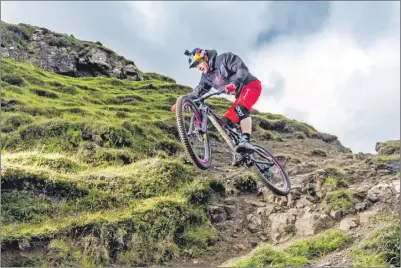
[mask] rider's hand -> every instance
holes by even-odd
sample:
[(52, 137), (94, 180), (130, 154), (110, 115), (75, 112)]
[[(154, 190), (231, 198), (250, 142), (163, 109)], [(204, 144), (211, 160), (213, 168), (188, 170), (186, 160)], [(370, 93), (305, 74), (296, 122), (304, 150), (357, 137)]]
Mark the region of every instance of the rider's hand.
[(171, 107), (171, 111), (175, 112), (176, 110), (176, 104), (175, 104)]
[(231, 83), (225, 87), (225, 93), (230, 94), (230, 93), (235, 91), (235, 85), (232, 83)]

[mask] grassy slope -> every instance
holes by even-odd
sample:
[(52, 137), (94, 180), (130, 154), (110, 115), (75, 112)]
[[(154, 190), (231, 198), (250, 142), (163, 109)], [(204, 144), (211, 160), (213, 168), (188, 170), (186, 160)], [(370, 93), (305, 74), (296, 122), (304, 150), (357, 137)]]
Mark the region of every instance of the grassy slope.
[[(206, 218), (203, 204), (212, 191), (221, 191), (222, 186), (213, 179), (200, 177), (193, 167), (185, 165), (177, 159), (183, 148), (176, 138), (177, 133), (173, 114), (169, 110), (179, 94), (187, 94), (190, 89), (171, 82), (157, 80), (157, 75), (151, 76), (152, 80), (132, 82), (109, 78), (73, 78), (47, 72), (35, 67), (8, 59), (2, 59), (2, 119), (2, 249), (31, 247), (38, 238), (46, 245), (44, 250), (38, 255), (15, 259), (18, 265), (54, 265), (59, 264), (98, 265), (112, 263), (123, 265), (145, 265), (153, 263), (161, 264), (181, 254), (205, 254), (218, 236)], [(255, 136), (263, 138), (269, 135), (278, 136), (280, 132), (297, 131), (305, 136), (315, 136), (324, 139), (329, 136), (317, 132), (310, 126), (276, 115), (259, 113), (255, 115)], [(217, 112), (223, 112), (229, 103), (221, 98), (208, 101)], [(151, 254), (142, 251), (144, 247), (152, 247)]]
[(231, 267), (264, 267), (268, 266), (281, 267), (290, 266), (295, 267), (307, 265), (309, 261), (319, 258), (342, 247), (347, 242), (349, 238), (345, 232), (329, 230), (324, 233), (316, 235), (314, 237), (299, 241), (280, 251), (274, 249), (267, 244), (262, 244), (257, 247), (242, 259), (234, 262), (229, 265)]

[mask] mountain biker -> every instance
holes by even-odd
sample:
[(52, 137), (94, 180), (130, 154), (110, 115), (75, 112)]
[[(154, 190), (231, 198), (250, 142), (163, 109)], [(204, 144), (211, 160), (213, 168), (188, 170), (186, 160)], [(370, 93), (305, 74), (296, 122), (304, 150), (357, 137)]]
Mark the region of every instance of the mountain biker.
[[(199, 84), (194, 88), (193, 92), (188, 95), (191, 99), (195, 99), (209, 91), (212, 87), (218, 90), (224, 90), (225, 93), (235, 95), (235, 101), (229, 108), (222, 118), (223, 123), (229, 125), (235, 123), (240, 125), (243, 136), (235, 149), (237, 153), (247, 152), (252, 153), (254, 149), (250, 142), (252, 123), (250, 112), (251, 109), (258, 99), (262, 91), (261, 83), (256, 77), (252, 75), (240, 57), (230, 52), (217, 55), (217, 51), (212, 49), (210, 50), (195, 48), (190, 52), (185, 50), (185, 55), (188, 56), (189, 68), (195, 68), (202, 73)], [(172, 107), (172, 111), (176, 110), (175, 103)]]

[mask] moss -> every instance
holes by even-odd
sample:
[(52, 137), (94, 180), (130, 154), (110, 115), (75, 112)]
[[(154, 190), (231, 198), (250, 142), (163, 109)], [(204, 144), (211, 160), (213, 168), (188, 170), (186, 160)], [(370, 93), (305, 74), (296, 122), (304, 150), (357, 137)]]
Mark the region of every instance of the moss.
[(355, 201), (349, 191), (345, 189), (339, 189), (341, 190), (336, 190), (328, 193), (326, 197), (326, 199), (327, 207), (328, 211), (339, 211), (345, 214), (351, 212), (352, 208), (355, 203)]
[[(182, 254), (202, 255), (214, 248), (215, 237), (206, 216), (205, 208), (213, 194), (224, 192), (224, 186), (214, 179), (200, 177), (193, 165), (185, 165), (177, 159), (182, 153), (182, 146), (177, 137), (177, 129), (174, 115), (168, 108), (178, 95), (190, 92), (190, 88), (178, 85), (170, 79), (153, 77), (151, 81), (127, 81), (97, 77), (74, 78), (50, 73), (30, 65), (8, 59), (2, 59), (2, 84), (5, 88), (1, 98), (2, 110), (2, 125), (6, 131), (2, 131), (2, 244), (13, 249), (19, 241), (39, 241), (45, 255), (30, 262), (29, 266), (95, 266), (108, 265), (147, 266), (168, 264), (174, 258)], [(84, 53), (84, 49), (99, 46), (93, 43), (73, 40), (66, 36), (49, 32), (55, 39), (54, 45), (64, 46), (68, 43), (71, 49)], [(256, 191), (256, 179), (249, 173), (236, 180), (237, 187), (246, 191)], [(207, 100), (214, 105), (218, 111), (224, 112), (231, 102), (221, 99)], [(282, 116), (258, 113), (259, 119), (288, 120)], [(46, 242), (56, 239), (48, 249)]]
[(340, 248), (347, 242), (349, 238), (347, 234), (341, 231), (333, 230), (329, 230), (310, 239), (302, 240), (291, 245), (284, 251), (292, 255), (305, 257), (308, 259), (315, 259), (323, 256)]
[(292, 244), (280, 251), (275, 250), (267, 244), (262, 244), (253, 250), (244, 258), (229, 265), (231, 267), (286, 267), (290, 266), (294, 267), (305, 266), (309, 261), (313, 261), (332, 252), (341, 248), (349, 239), (348, 234), (338, 231), (331, 230), (307, 239), (301, 240)]
[(246, 173), (242, 175), (235, 178), (234, 181), (234, 187), (243, 192), (256, 192), (257, 190), (257, 179), (255, 175), (251, 173), (247, 172)]
[(7, 132), (15, 131), (16, 130), (21, 126), (27, 124), (29, 124), (33, 122), (33, 117), (27, 114), (9, 113), (7, 113), (3, 115), (1, 119), (2, 123), (2, 131)]
[(349, 256), (353, 258), (353, 267), (380, 267), (387, 266), (400, 267), (400, 233), (399, 218), (392, 215), (383, 215), (384, 217), (380, 218), (380, 213), (378, 217), (375, 218), (375, 231), (368, 236), (360, 243), (352, 247), (348, 254)]
[(344, 177), (326, 176), (323, 183), (327, 190), (331, 191), (336, 189), (347, 188), (348, 186), (348, 182)]
[(217, 242), (217, 231), (211, 224), (207, 224), (209, 225), (196, 226), (186, 229), (183, 233), (180, 238), (181, 241), (180, 244), (186, 247), (186, 253), (193, 257), (198, 257), (206, 255), (212, 252), (213, 248), (212, 246)]
[(298, 131), (297, 130), (294, 134), (297, 139), (306, 139), (307, 138), (305, 134), (302, 132)]
[(304, 266), (307, 262), (307, 258), (300, 256), (291, 256), (279, 251), (276, 251), (267, 245), (262, 245), (253, 250), (249, 255), (243, 259), (233, 263), (228, 267), (278, 267), (286, 267), (290, 266), (295, 267)]
[(377, 158), (377, 160), (384, 163), (394, 161), (399, 161), (400, 159), (400, 155), (398, 154), (394, 154), (390, 155), (379, 155)]
[(2, 80), (6, 82), (11, 85), (19, 86), (23, 86), (27, 84), (26, 83), (23, 78), (16, 74), (12, 73), (5, 73), (7, 74), (2, 74)]
[(400, 152), (400, 140), (391, 140), (387, 141), (381, 142), (376, 143), (376, 147), (375, 148), (379, 155), (384, 155), (399, 154)]

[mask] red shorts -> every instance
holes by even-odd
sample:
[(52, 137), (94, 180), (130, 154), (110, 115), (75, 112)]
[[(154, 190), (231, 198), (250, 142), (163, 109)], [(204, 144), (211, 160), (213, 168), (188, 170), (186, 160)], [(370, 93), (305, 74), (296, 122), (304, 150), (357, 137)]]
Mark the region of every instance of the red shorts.
[(227, 118), (232, 122), (237, 124), (239, 121), (239, 119), (234, 109), (237, 104), (239, 104), (245, 107), (250, 111), (251, 109), (258, 99), (261, 93), (262, 88), (261, 83), (259, 80), (255, 80), (245, 85), (244, 85), (239, 96), (229, 108), (227, 112), (223, 116)]

